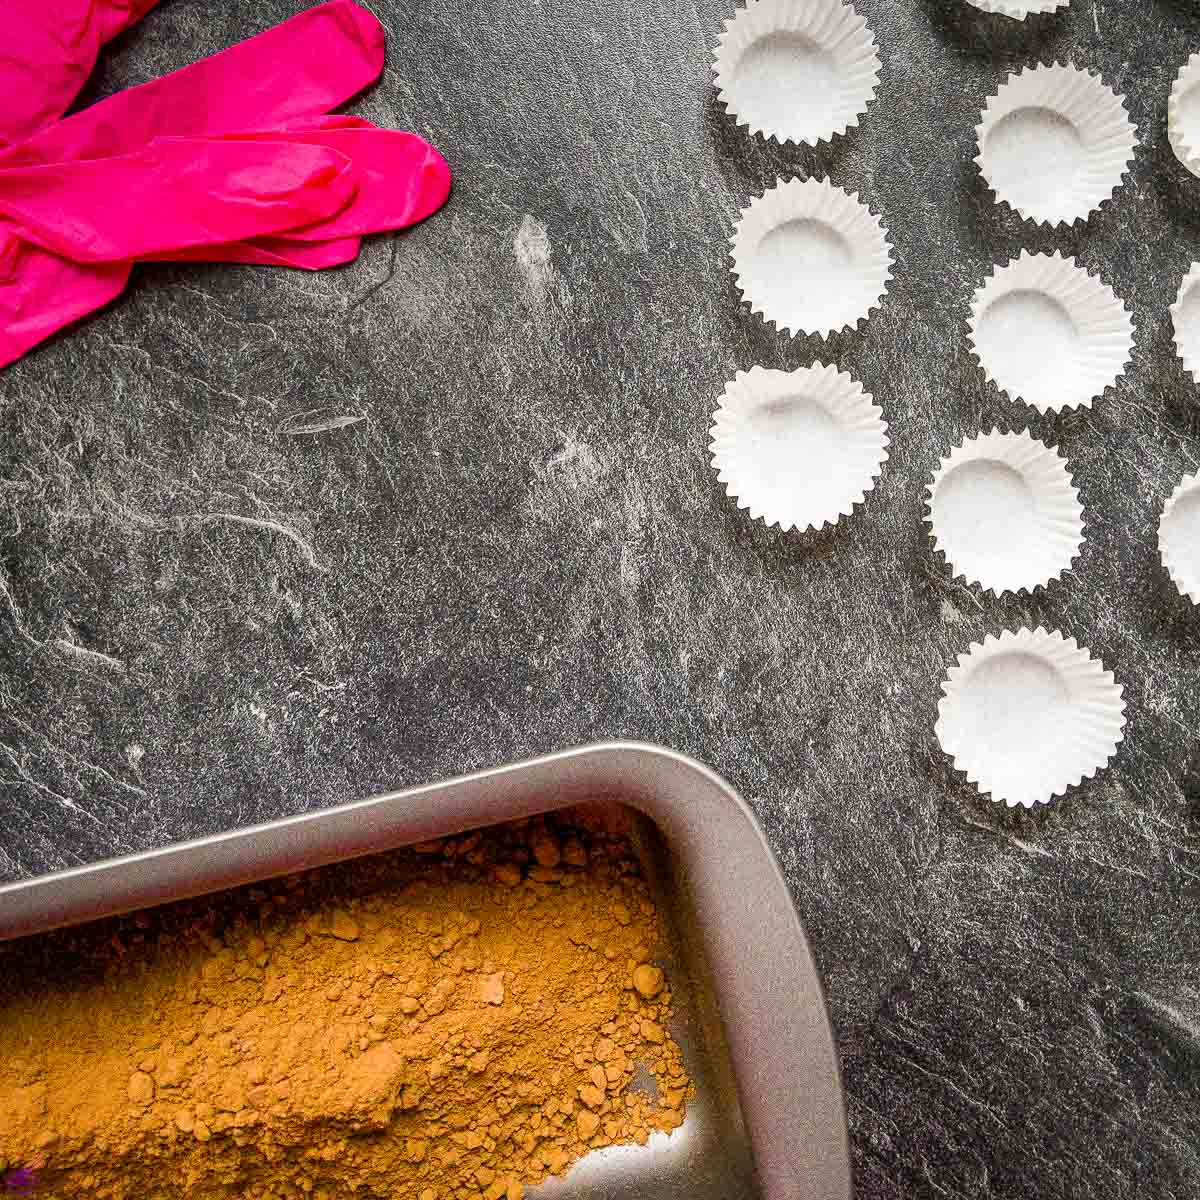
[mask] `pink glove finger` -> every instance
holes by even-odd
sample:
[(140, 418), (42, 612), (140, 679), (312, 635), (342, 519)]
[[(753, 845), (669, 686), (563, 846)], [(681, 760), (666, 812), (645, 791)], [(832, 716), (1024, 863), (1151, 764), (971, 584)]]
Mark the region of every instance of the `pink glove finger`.
[[(360, 185), (353, 202), (334, 216), (304, 229), (292, 229), (285, 235), (289, 241), (312, 241), (367, 234), (407, 227), (437, 211), (447, 200), (451, 182), (450, 169), (438, 151), (416, 134), (378, 128), (356, 117), (353, 124), (317, 121), (319, 128), (303, 129), (297, 121), (289, 124), (286, 135), (289, 142), (329, 148), (345, 155), (353, 164)], [(270, 141), (281, 136), (276, 131), (230, 134), (232, 140)]]
[(86, 81), (97, 59), (101, 45), (143, 17), (158, 0), (20, 0), (0, 0), (0, 27), (5, 35), (0, 50), (0, 95), (6, 99), (0, 110), (0, 144), (22, 141), (63, 114)]
[(125, 288), (130, 272), (129, 262), (83, 265), (68, 261), (38, 246), (27, 243), (10, 231), (0, 231), (0, 367), (7, 366), (63, 327), (113, 300)]
[(152, 261), (191, 262), (224, 262), (278, 266), (315, 270), (344, 264), (353, 261), (360, 251), (361, 239), (357, 237), (338, 238), (320, 242), (292, 242), (283, 237), (266, 236), (250, 241), (180, 249), (153, 256)]
[[(336, 218), (313, 227), (244, 243), (202, 247), (155, 257), (160, 261), (220, 261), (317, 269), (350, 261), (358, 254), (359, 238), (334, 237), (329, 241), (311, 242), (319, 230), (356, 228), (366, 233), (401, 227), (423, 219), (444, 202), (450, 182), (449, 172), (440, 156), (429, 147), (435, 157), (421, 177), (425, 187), (411, 195), (391, 195), (381, 187), (378, 172), (364, 171), (354, 201)], [(349, 154), (363, 142), (317, 138), (317, 134), (344, 131), (366, 132), (410, 139), (415, 135), (383, 131), (364, 118), (350, 114), (328, 114), (284, 123), (275, 131), (229, 135), (236, 140), (274, 138), (285, 131), (289, 137), (301, 137), (307, 142), (339, 146)], [(388, 143), (382, 140), (371, 147), (388, 166)], [(361, 171), (362, 161), (355, 159), (356, 172)], [(374, 194), (366, 197), (369, 188)]]
[(25, 142), (0, 153), (0, 167), (108, 157), (128, 153), (161, 136), (215, 134), (250, 127), (262, 127), (323, 112), (344, 102), (379, 76), (384, 60), (384, 30), (371, 14), (351, 0), (330, 0), (258, 35), (165, 76), (114, 95), (39, 132)]
[(358, 183), (349, 159), (323, 146), (197, 138), (161, 138), (137, 153), (117, 157), (0, 171), (0, 211), (20, 225), (27, 239), (80, 262), (100, 262), (143, 257), (178, 248), (241, 240), (313, 223), (336, 213), (351, 201)]

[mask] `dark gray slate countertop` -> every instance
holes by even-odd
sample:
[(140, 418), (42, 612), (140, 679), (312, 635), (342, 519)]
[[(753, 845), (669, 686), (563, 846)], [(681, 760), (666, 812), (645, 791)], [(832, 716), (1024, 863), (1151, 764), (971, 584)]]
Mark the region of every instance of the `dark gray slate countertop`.
[[(353, 109), (433, 139), (454, 167), (457, 188), (446, 210), (406, 236), (371, 240), (354, 266), (321, 274), (223, 266), (141, 268), (123, 299), (0, 376), (0, 878), (14, 879), (602, 738), (641, 737), (691, 753), (727, 775), (754, 803), (781, 857), (826, 980), (847, 1083), (858, 1190), (863, 1197), (1193, 1197), (1200, 1193), (1200, 613), (1179, 597), (1157, 561), (1155, 530), (1164, 496), (1200, 459), (1200, 398), (1173, 354), (1167, 307), (1200, 242), (1200, 185), (1173, 160), (1165, 135), (1166, 95), (1177, 67), (1200, 42), (1200, 11), (1181, 0), (1076, 0), (1068, 12), (1014, 24), (950, 0), (862, 0), (885, 62), (878, 97), (858, 131), (819, 150), (781, 150), (738, 131), (712, 95), (707, 64), (731, 0), (544, 3), (375, 0), (390, 35), (386, 75)], [(984, 634), (1027, 622), (1061, 629), (1098, 653), (1125, 686), (1130, 725), (1112, 769), (1046, 809), (1010, 814), (952, 775), (932, 733), (940, 678), (955, 655)], [(801, 366), (821, 358), (853, 371), (886, 410), (892, 459), (866, 505), (834, 532), (805, 538), (755, 526), (724, 495), (707, 463), (707, 422), (723, 383), (736, 368)], [(924, 482), (951, 444), (994, 423), (1029, 426), (1067, 451), (1086, 507), (1088, 543), (1073, 575), (1033, 598), (993, 600), (951, 582), (922, 528)], [(970, 160), (982, 100), (1019, 64), (1067, 56), (1126, 94), (1142, 142), (1129, 184), (1087, 226), (1052, 236), (993, 206)], [(855, 335), (789, 341), (740, 308), (724, 254), (737, 210), (779, 174), (828, 174), (882, 211), (896, 248), (895, 278), (882, 309)], [(1136, 313), (1134, 368), (1088, 412), (1050, 419), (999, 397), (966, 353), (967, 300), (988, 268), (1023, 249), (1065, 249), (1107, 279)], [(105, 56), (92, 96), (158, 75), (286, 17), (299, 0), (224, 6), (169, 0)]]

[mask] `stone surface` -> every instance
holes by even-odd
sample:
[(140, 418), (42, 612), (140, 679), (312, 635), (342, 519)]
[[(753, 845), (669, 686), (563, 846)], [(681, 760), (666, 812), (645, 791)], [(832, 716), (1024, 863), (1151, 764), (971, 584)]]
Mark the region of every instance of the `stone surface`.
[[(1200, 614), (1177, 595), (1155, 557), (1156, 516), (1177, 478), (1200, 463), (1200, 404), (1172, 351), (1167, 305), (1200, 243), (1200, 185), (1176, 164), (1165, 141), (1165, 100), (1175, 69), (1200, 42), (1200, 12), (1180, 0), (1077, 0), (1067, 12), (1014, 24), (950, 0), (862, 0), (885, 58), (879, 97), (858, 132), (819, 150), (781, 150), (735, 129), (708, 87), (707, 63), (729, 3), (374, 2), (392, 33), (385, 79), (354, 110), (427, 135), (446, 152), (458, 180), (449, 208), (407, 236), (371, 240), (354, 266), (318, 275), (226, 266), (141, 268), (119, 302), (0, 376), (0, 876), (11, 880), (604, 737), (642, 737), (696, 754), (751, 798), (779, 852), (825, 976), (845, 1072), (860, 1196), (1193, 1197), (1200, 1189), (1200, 750)], [(972, 639), (1024, 621), (1062, 629), (1098, 653), (1126, 687), (1130, 725), (1112, 770), (1044, 811), (1010, 814), (950, 775), (932, 733), (940, 675)], [(834, 532), (802, 539), (751, 525), (724, 496), (706, 461), (708, 414), (735, 368), (802, 365), (819, 358), (853, 371), (884, 408), (894, 440), (885, 476), (864, 507)], [(1087, 511), (1088, 543), (1073, 576), (1034, 598), (994, 601), (949, 581), (922, 528), (924, 481), (952, 443), (994, 423), (1029, 427), (1066, 449)], [(972, 128), (984, 98), (1017, 65), (1065, 56), (1099, 70), (1127, 96), (1143, 140), (1129, 186), (1088, 225), (1052, 236), (993, 206), (972, 165)], [(896, 282), (869, 325), (826, 342), (782, 338), (740, 309), (724, 256), (736, 211), (779, 173), (827, 173), (881, 210), (896, 246)], [(965, 352), (966, 305), (984, 271), (1024, 247), (1075, 253), (1130, 301), (1139, 327), (1133, 371), (1091, 411), (1058, 420), (999, 398)], [(151, 77), (266, 26), (300, 6), (276, 0), (232, 7), (170, 0), (105, 56), (92, 96)]]

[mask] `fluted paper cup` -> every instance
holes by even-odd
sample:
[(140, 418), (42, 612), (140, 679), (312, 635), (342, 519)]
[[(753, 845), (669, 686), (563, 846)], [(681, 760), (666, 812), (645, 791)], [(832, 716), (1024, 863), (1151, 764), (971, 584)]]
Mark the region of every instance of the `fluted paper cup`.
[(825, 335), (855, 325), (880, 303), (890, 277), (890, 246), (883, 224), (855, 194), (837, 188), (824, 179), (792, 180), (775, 185), (741, 212), (731, 243), (734, 275), (744, 299), (756, 313), (785, 333)]
[(1178, 73), (1171, 90), (1168, 102), (1168, 137), (1177, 159), (1194, 175), (1200, 176), (1200, 52), (1191, 55)]
[(1194, 263), (1183, 277), (1176, 299), (1170, 310), (1172, 320), (1176, 350), (1185, 368), (1192, 376), (1194, 381), (1200, 384), (1200, 262)]
[(1125, 722), (1122, 689), (1098, 659), (1059, 632), (1024, 628), (987, 637), (961, 654), (943, 682), (936, 733), (943, 750), (953, 759), (953, 766), (992, 799), (1012, 807), (1046, 803), (1105, 767), (1122, 739)]
[(1184, 477), (1167, 501), (1159, 525), (1159, 545), (1161, 558), (1168, 573), (1180, 592), (1194, 604), (1200, 605), (1200, 474), (1193, 474)]
[(940, 462), (927, 489), (928, 522), (937, 549), (944, 554), (953, 575), (997, 594), (1029, 592), (1045, 585), (1068, 569), (1083, 544), (1083, 511), (1065, 459), (1026, 432), (993, 431), (965, 440)]
[(998, 202), (1012, 207), (1022, 218), (1049, 225), (1066, 225), (1082, 220), (1113, 196), (1132, 160), (1137, 132), (1127, 115), (1122, 99), (1096, 76), (1068, 64), (1037, 65), (1009, 76), (986, 104), (976, 131), (978, 153), (975, 160)]
[(864, 18), (844, 0), (753, 0), (726, 22), (716, 50), (714, 69), (717, 92), (738, 124), (748, 126), (750, 131), (775, 140), (816, 145), (856, 125), (877, 88), (880, 63), (875, 40)]
[(1022, 19), (1031, 14), (1047, 14), (1068, 6), (1072, 0), (966, 0), (976, 8), (986, 12), (1003, 15), (1015, 19)]
[(736, 374), (719, 400), (710, 429), (712, 464), (737, 505), (768, 524), (801, 531), (832, 525), (865, 499), (887, 458), (887, 428), (880, 409), (857, 381), (834, 367), (818, 364), (788, 372), (757, 367)]
[(1018, 258), (995, 270), (974, 294), (967, 334), (972, 352), (987, 375), (1002, 391), (1044, 412), (1087, 406), (1121, 376), (1129, 360), (1133, 342), (1133, 320), (1109, 286), (1060, 253), (1033, 255), (1024, 250)]

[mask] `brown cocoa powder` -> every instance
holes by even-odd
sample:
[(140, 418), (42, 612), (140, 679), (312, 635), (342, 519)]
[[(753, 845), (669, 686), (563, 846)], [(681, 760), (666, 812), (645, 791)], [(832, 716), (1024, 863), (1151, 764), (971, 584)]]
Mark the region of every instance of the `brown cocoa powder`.
[[(39, 1195), (147, 1200), (312, 1197), (410, 1197), (414, 1200), (516, 1200), (527, 1186), (566, 1169), (590, 1149), (645, 1140), (682, 1123), (691, 1084), (668, 1024), (673, 1014), (669, 981), (651, 959), (664, 957), (663, 929), (627, 837), (580, 819), (517, 823), (0, 947), (0, 1172), (44, 1154)], [(655, 1097), (632, 1085), (639, 1066), (653, 1078)]]

